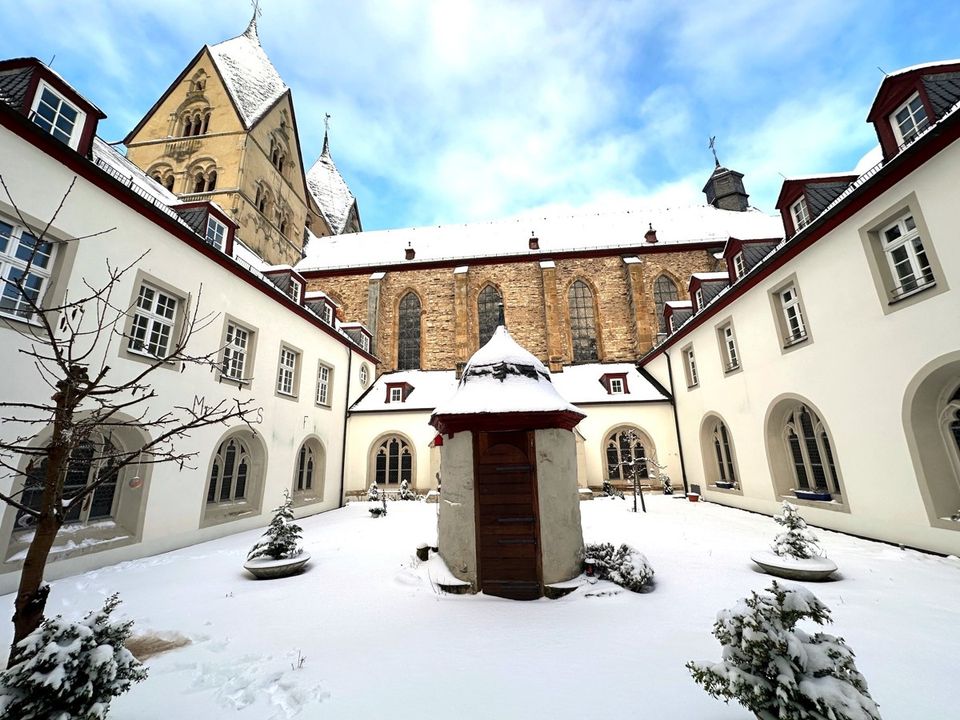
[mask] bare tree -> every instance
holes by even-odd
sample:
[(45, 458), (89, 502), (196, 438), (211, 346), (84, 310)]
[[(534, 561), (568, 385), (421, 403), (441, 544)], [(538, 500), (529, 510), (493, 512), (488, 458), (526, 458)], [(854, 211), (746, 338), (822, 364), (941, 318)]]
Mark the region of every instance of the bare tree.
[(616, 467), (623, 479), (630, 481), (633, 492), (633, 512), (638, 512), (638, 497), (641, 509), (645, 513), (646, 509), (641, 482), (641, 478), (649, 478), (650, 469), (653, 468), (661, 482), (666, 465), (662, 465), (644, 454), (637, 454), (636, 449), (644, 449), (642, 436), (634, 430), (626, 429), (621, 432), (629, 448), (629, 453), (620, 452), (616, 463), (610, 465), (611, 468)]
[[(19, 221), (35, 238), (23, 271), (6, 279), (19, 293), (14, 308), (28, 323), (4, 322), (23, 339), (18, 351), (32, 363), (40, 396), (44, 385), (54, 392), (48, 399), (21, 402), (0, 400), (0, 419), (6, 431), (0, 439), (0, 472), (14, 483), (10, 494), (0, 493), (0, 500), (17, 509), (20, 522), (34, 527), (22, 568), (13, 619), (15, 629), (9, 664), (16, 660), (16, 644), (41, 624), (50, 587), (42, 581), (53, 543), (64, 522), (106, 484), (115, 483), (122, 469), (174, 462), (183, 470), (197, 453), (178, 450), (178, 444), (197, 429), (220, 424), (259, 422), (260, 409), (253, 407), (253, 400), (226, 399), (211, 403), (195, 396), (192, 404), (172, 405), (160, 398), (149, 382), (154, 371), (177, 363), (181, 370), (189, 366), (217, 368), (220, 348), (194, 355), (187, 349), (194, 334), (214, 321), (216, 314), (199, 315), (201, 287), (192, 310), (187, 311), (179, 333), (170, 339), (164, 352), (147, 357), (145, 363), (125, 377), (117, 377), (108, 362), (119, 344), (131, 342), (124, 332), (136, 306), (116, 302), (118, 284), (145, 256), (119, 267), (106, 260), (106, 281), (94, 284), (84, 279), (77, 298), (68, 295), (58, 304), (46, 307), (30, 282), (31, 270), (49, 259), (53, 242), (46, 237), (71, 193), (74, 178), (45, 227), (35, 229), (23, 216), (1, 175), (0, 183)], [(84, 461), (101, 469), (81, 486), (64, 482), (79, 452)], [(138, 440), (121, 446), (100, 439), (118, 432)], [(116, 228), (65, 241), (76, 242), (109, 232)]]

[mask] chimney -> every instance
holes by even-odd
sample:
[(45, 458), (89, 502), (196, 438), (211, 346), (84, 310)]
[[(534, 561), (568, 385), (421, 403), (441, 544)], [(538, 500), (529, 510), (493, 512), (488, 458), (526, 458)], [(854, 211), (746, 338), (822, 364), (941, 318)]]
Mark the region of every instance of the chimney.
[(530, 250), (539, 250), (539, 240), (532, 231), (529, 239), (528, 244)]
[(645, 233), (644, 237), (645, 241), (649, 244), (656, 244), (658, 241), (657, 232), (652, 226), (650, 222), (648, 231)]
[(415, 257), (415, 251), (412, 247), (412, 243), (408, 243), (408, 246), (405, 250), (405, 260), (413, 260)]

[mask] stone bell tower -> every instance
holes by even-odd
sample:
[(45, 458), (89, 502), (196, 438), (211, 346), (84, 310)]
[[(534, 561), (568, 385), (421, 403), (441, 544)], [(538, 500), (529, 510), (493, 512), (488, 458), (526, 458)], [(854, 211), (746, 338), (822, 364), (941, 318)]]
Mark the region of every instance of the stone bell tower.
[(719, 209), (743, 212), (749, 208), (748, 197), (743, 182), (743, 174), (722, 166), (719, 162), (715, 148), (715, 138), (711, 137), (709, 146), (713, 153), (715, 161), (715, 169), (703, 188), (708, 203)]

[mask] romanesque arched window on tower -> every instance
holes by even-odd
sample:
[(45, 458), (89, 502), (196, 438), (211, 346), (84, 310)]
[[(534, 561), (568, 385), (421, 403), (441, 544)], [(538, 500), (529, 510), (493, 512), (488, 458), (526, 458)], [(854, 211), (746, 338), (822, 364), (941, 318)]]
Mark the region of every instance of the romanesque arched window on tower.
[(409, 292), (400, 300), (398, 314), (398, 343), (397, 366), (398, 370), (420, 369), (421, 330), (421, 302), (415, 293)]
[(598, 360), (598, 354), (595, 311), (593, 295), (589, 287), (582, 280), (577, 280), (569, 287), (568, 296), (571, 337), (574, 362), (588, 362)]
[(666, 301), (673, 301), (678, 299), (678, 290), (676, 285), (667, 275), (660, 275), (654, 282), (653, 290), (659, 333), (666, 333), (666, 328), (663, 311)]
[(492, 336), (499, 323), (500, 311), (503, 301), (501, 295), (493, 285), (486, 285), (478, 296), (478, 313), (479, 345), (484, 346)]

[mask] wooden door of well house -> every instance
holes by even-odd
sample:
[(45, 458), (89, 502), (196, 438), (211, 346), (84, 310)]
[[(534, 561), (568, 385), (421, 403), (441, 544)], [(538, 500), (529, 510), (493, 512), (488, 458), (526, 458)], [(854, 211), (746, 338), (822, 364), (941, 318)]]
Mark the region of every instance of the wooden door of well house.
[(542, 596), (538, 506), (536, 487), (534, 435), (532, 431), (512, 431), (508, 432), (477, 432), (475, 451), (477, 554), (480, 589), (485, 593), (513, 599), (535, 599)]

